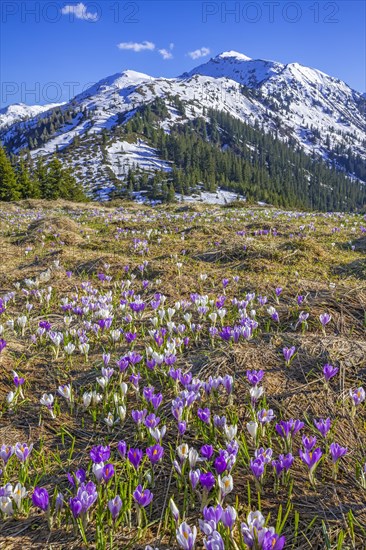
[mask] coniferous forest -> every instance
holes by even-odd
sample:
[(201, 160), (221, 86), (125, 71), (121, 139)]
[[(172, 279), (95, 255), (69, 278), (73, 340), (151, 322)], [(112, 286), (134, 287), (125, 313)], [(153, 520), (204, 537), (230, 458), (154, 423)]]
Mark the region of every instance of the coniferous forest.
[[(127, 120), (123, 116), (109, 132), (104, 131), (97, 140), (103, 156), (108, 145), (119, 139), (135, 142), (141, 139), (157, 150), (159, 157), (171, 166), (170, 170), (143, 171), (136, 166), (131, 166), (124, 179), (117, 178), (111, 170), (109, 175), (112, 185), (111, 198), (124, 197), (131, 198), (134, 192), (145, 190), (150, 199), (170, 202), (176, 200), (176, 193), (187, 196), (198, 190), (215, 191), (218, 187), (235, 192), (251, 201), (261, 201), (281, 207), (328, 211), (337, 210), (356, 210), (362, 208), (366, 201), (366, 186), (356, 180), (352, 181), (345, 175), (344, 170), (351, 171), (359, 177), (366, 179), (364, 162), (349, 151), (339, 151), (327, 163), (315, 156), (306, 155), (292, 137), (286, 143), (277, 138), (276, 132), (266, 134), (258, 123), (253, 127), (221, 111), (207, 110), (204, 115), (173, 126), (168, 134), (160, 125), (170, 115), (164, 99), (158, 98), (152, 102), (137, 109), (135, 115)], [(27, 147), (20, 157), (8, 158), (3, 148), (0, 153), (0, 200), (15, 200), (26, 198), (85, 200), (86, 196), (81, 183), (76, 180), (67, 161), (68, 147), (51, 157), (32, 159)], [(37, 145), (65, 121), (56, 117), (57, 109), (48, 125), (47, 118), (41, 127), (34, 129), (38, 136), (27, 135), (28, 142), (33, 146), (36, 139)], [(176, 97), (169, 97), (180, 116), (185, 116), (185, 105)], [(86, 138), (77, 136), (68, 148), (78, 147)], [(81, 112), (62, 115), (66, 116), (89, 117), (90, 113)]]

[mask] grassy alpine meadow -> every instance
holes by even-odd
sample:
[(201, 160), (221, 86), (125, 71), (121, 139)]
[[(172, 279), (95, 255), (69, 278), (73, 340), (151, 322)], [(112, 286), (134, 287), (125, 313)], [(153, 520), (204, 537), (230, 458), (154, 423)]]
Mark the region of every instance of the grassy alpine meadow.
[(0, 206), (0, 516), (0, 547), (6, 549), (172, 549), (337, 550), (366, 548), (366, 412), (365, 408), (366, 344), (366, 217), (358, 214), (293, 212), (235, 203), (229, 207), (197, 204), (152, 207), (123, 202), (110, 206), (29, 200)]

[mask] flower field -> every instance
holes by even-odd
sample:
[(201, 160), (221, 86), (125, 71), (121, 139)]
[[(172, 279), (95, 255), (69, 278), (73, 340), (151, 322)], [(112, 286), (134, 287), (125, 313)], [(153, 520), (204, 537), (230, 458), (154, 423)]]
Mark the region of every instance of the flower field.
[(62, 202), (25, 201), (0, 207), (0, 547), (6, 549), (179, 549), (357, 549), (366, 549), (366, 217), (361, 215), (288, 212), (264, 207), (181, 205), (151, 207), (126, 203), (112, 207)]

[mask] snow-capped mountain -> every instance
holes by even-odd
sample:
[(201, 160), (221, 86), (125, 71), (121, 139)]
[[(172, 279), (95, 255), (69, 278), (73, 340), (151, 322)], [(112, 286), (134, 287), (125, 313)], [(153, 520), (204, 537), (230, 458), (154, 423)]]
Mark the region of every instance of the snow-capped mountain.
[[(108, 182), (108, 173), (122, 179), (133, 164), (151, 172), (157, 169), (170, 170), (169, 163), (145, 141), (140, 139), (132, 143), (114, 134), (113, 141), (100, 145), (99, 134), (108, 133), (134, 116), (138, 108), (160, 98), (164, 99), (169, 114), (159, 123), (167, 133), (172, 126), (206, 114), (207, 108), (222, 111), (265, 132), (270, 132), (280, 139), (302, 148), (307, 154), (316, 155), (326, 160), (338, 152), (343, 152), (351, 148), (354, 155), (366, 160), (366, 129), (365, 112), (366, 100), (364, 95), (350, 88), (347, 84), (320, 71), (296, 63), (284, 64), (278, 62), (252, 59), (240, 53), (229, 51), (220, 54), (189, 72), (175, 78), (157, 78), (129, 70), (103, 79), (67, 103), (57, 106), (47, 106), (48, 112), (31, 114), (32, 107), (25, 107), (30, 117), (24, 121), (15, 121), (0, 132), (0, 138), (8, 149), (16, 154), (29, 147), (32, 157), (47, 156), (56, 152), (62, 152), (65, 162), (73, 166), (77, 177), (92, 188), (101, 178)], [(173, 98), (178, 98), (185, 108), (183, 114), (177, 109)], [(10, 106), (7, 112), (17, 112), (16, 106)], [(4, 124), (2, 117), (11, 116), (5, 113), (0, 115), (0, 123)]]
[(30, 106), (23, 103), (15, 103), (17, 104), (12, 104), (4, 108), (0, 109), (0, 131), (18, 122), (34, 117), (51, 109), (58, 106), (64, 103), (53, 103), (45, 105), (34, 105)]

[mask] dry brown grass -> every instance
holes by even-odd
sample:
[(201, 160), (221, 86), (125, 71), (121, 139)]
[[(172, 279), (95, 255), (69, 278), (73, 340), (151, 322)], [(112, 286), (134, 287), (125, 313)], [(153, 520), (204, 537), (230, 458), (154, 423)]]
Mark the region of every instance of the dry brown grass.
[[(366, 382), (366, 353), (365, 330), (366, 293), (363, 239), (355, 240), (356, 252), (351, 252), (348, 246), (332, 247), (333, 238), (344, 244), (352, 237), (351, 232), (334, 237), (329, 230), (336, 222), (320, 218), (318, 232), (290, 238), (302, 221), (290, 221), (286, 218), (235, 219), (235, 209), (216, 209), (208, 219), (204, 205), (162, 207), (156, 211), (161, 217), (149, 218), (154, 211), (146, 207), (122, 204), (124, 220), (113, 220), (114, 208), (89, 204), (82, 207), (61, 201), (46, 205), (41, 201), (23, 201), (4, 209), (8, 212), (40, 210), (44, 217), (35, 221), (24, 220), (18, 228), (10, 228), (0, 213), (1, 294), (13, 289), (14, 283), (38, 276), (48, 268), (52, 270), (52, 284), (59, 297), (71, 296), (83, 280), (90, 279), (97, 285), (96, 276), (108, 264), (114, 281), (123, 276), (125, 264), (138, 276), (138, 267), (145, 258), (131, 247), (132, 239), (147, 229), (160, 230), (149, 242), (148, 263), (144, 278), (161, 281), (153, 288), (167, 295), (169, 304), (187, 297), (194, 291), (216, 296), (222, 292), (221, 279), (240, 275), (239, 284), (228, 287), (228, 297), (237, 296), (243, 299), (247, 291), (270, 294), (277, 285), (285, 288), (278, 310), (281, 321), (281, 330), (262, 331), (254, 340), (233, 346), (217, 346), (214, 350), (206, 339), (201, 341), (178, 359), (178, 366), (191, 369), (196, 377), (230, 373), (234, 376), (236, 389), (231, 413), (237, 415), (239, 432), (244, 432), (249, 416), (245, 375), (247, 369), (263, 369), (266, 373), (265, 381), (267, 404), (280, 416), (308, 419), (310, 429), (313, 417), (335, 417), (334, 439), (353, 450), (342, 463), (339, 479), (335, 485), (326, 466), (320, 467), (316, 491), (309, 486), (305, 469), (301, 464), (294, 471), (294, 482), (291, 497), (293, 509), (300, 512), (300, 533), (295, 543), (293, 537), (293, 511), (285, 530), (290, 548), (322, 550), (325, 546), (320, 520), (324, 520), (334, 542), (341, 528), (348, 532), (347, 514), (350, 509), (361, 524), (366, 526), (365, 492), (355, 478), (355, 462), (366, 461), (366, 417), (364, 407), (355, 419), (351, 419), (347, 390)], [(22, 405), (15, 415), (5, 409), (0, 420), (0, 444), (24, 440), (38, 442), (42, 439), (47, 453), (60, 449), (64, 466), (51, 468), (46, 482), (53, 486), (64, 473), (82, 462), (93, 441), (102, 440), (106, 431), (101, 422), (95, 426), (79, 411), (73, 417), (63, 408), (55, 421), (45, 417), (39, 425), (39, 397), (69, 379), (77, 390), (92, 385), (100, 359), (101, 349), (93, 351), (86, 365), (81, 359), (75, 360), (66, 372), (63, 358), (50, 361), (49, 353), (44, 351), (33, 352), (25, 338), (12, 337), (0, 359), (0, 401), (8, 393), (11, 369), (18, 369), (26, 376), (28, 401)], [(44, 516), (32, 512), (30, 517), (7, 521), (0, 525), (0, 545), (6, 549), (50, 548), (54, 550), (84, 548), (81, 542), (71, 531), (56, 527), (49, 533)], [(167, 488), (174, 489), (169, 468), (159, 469), (152, 516), (156, 522), (146, 534), (144, 542), (131, 542), (134, 532), (121, 530), (116, 539), (116, 548), (143, 548), (145, 544), (166, 548), (176, 548), (159, 523), (166, 506)], [(294, 329), (293, 305), (296, 294), (303, 294), (312, 319), (305, 335)], [(279, 504), (287, 502), (287, 491), (273, 492), (272, 482), (267, 482), (262, 493), (262, 508), (276, 517)], [(245, 496), (249, 483), (256, 502), (253, 475), (241, 464), (234, 472), (236, 492)], [(327, 362), (338, 365), (341, 373), (329, 392), (324, 388), (320, 367)], [(61, 448), (58, 433), (63, 425), (76, 437), (75, 453), (71, 461), (67, 458), (67, 449)], [(299, 352), (290, 367), (284, 368), (281, 350), (284, 345), (295, 345)], [(38, 318), (48, 318), (56, 329), (62, 326), (62, 313), (58, 310), (34, 317), (32, 329), (36, 329)], [(133, 442), (132, 420), (128, 420), (122, 431), (117, 428), (110, 439), (117, 442), (120, 437)], [(324, 310), (332, 314), (332, 324), (324, 336), (315, 321)], [(366, 544), (357, 527), (355, 542), (343, 547), (362, 550)], [(280, 237), (254, 236), (254, 230), (277, 228)], [(185, 266), (180, 277), (175, 263), (183, 258)], [(125, 230), (119, 241), (115, 239), (117, 226)], [(18, 315), (19, 303), (10, 306), (11, 315)], [(246, 502), (240, 502), (239, 515), (244, 517)], [(319, 519), (310, 530), (305, 529), (316, 515)], [(74, 272), (70, 280), (63, 275), (66, 268)], [(197, 434), (188, 432), (187, 437), (194, 444)], [(246, 229), (246, 237), (238, 237), (236, 231)], [(203, 283), (198, 277), (202, 272), (209, 276)], [(175, 217), (169, 222), (163, 213), (172, 213)], [(105, 220), (108, 213), (113, 215), (106, 227)], [(103, 218), (88, 214), (97, 210)], [(30, 243), (34, 248), (26, 255), (26, 248)], [(198, 518), (198, 510), (192, 511), (192, 518)], [(41, 234), (48, 235), (43, 247)], [(60, 262), (62, 270), (55, 267), (55, 260)], [(119, 346), (120, 355), (128, 348)], [(261, 216), (261, 211), (254, 210), (254, 216)], [(93, 540), (92, 527), (88, 536)]]

